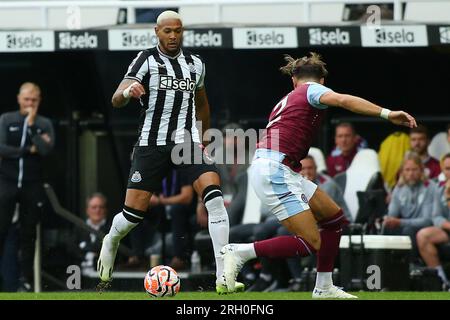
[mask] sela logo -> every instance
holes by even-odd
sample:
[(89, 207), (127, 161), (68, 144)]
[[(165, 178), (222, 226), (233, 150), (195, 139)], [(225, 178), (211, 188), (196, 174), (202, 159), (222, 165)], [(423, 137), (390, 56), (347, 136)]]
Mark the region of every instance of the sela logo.
[(149, 47), (156, 46), (158, 42), (157, 36), (156, 35), (149, 32), (142, 34), (143, 33), (123, 32), (122, 35), (122, 46), (125, 47)]
[(43, 38), (32, 33), (27, 34), (25, 35), (21, 35), (13, 33), (10, 33), (6, 35), (6, 48), (11, 49), (38, 49), (42, 48), (43, 44)]
[(309, 41), (310, 45), (346, 45), (350, 44), (350, 33), (347, 31), (343, 31), (339, 28), (334, 29), (331, 31), (324, 31), (320, 28), (309, 28)]
[(247, 45), (254, 46), (264, 46), (279, 45), (283, 45), (285, 42), (285, 35), (282, 33), (280, 33), (275, 30), (270, 30), (270, 29), (266, 31), (268, 32), (260, 32), (252, 30), (247, 31)]
[(440, 27), (439, 29), (440, 39), (440, 43), (446, 44), (450, 44), (450, 27)]
[(196, 83), (192, 80), (188, 78), (184, 79), (179, 79), (171, 77), (173, 76), (161, 75), (160, 78), (159, 85), (159, 89), (164, 90), (170, 90), (187, 91), (191, 92), (194, 91)]
[(91, 34), (85, 31), (84, 34), (75, 34), (68, 32), (59, 33), (59, 49), (79, 49), (90, 48), (88, 49), (98, 48), (98, 36)]
[(183, 45), (187, 47), (221, 47), (223, 43), (222, 37), (222, 33), (216, 33), (212, 30), (208, 30), (207, 32), (200, 32), (192, 30), (188, 30), (184, 32), (183, 39)]
[(403, 28), (397, 31), (396, 30), (392, 30), (385, 28), (380, 29), (376, 29), (375, 33), (375, 37), (376, 43), (383, 44), (410, 44), (415, 42), (415, 35), (414, 31), (408, 31), (407, 29)]

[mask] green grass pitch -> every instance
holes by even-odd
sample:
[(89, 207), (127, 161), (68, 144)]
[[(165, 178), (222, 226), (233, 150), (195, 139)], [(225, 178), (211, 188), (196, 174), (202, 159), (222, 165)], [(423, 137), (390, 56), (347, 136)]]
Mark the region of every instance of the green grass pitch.
[[(151, 297), (144, 292), (106, 292), (102, 293), (92, 292), (74, 291), (72, 292), (63, 292), (33, 293), (0, 293), (0, 300), (158, 300)], [(295, 293), (279, 292), (261, 293), (257, 292), (241, 293), (225, 295), (218, 295), (213, 292), (180, 292), (177, 296), (162, 298), (162, 300), (258, 300), (311, 300), (311, 292), (299, 292)], [(363, 300), (450, 300), (450, 292), (351, 292)]]

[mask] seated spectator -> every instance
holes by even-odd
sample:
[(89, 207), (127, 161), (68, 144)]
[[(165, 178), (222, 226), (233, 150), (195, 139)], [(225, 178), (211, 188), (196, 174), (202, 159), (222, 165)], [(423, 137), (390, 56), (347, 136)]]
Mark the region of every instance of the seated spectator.
[(352, 124), (347, 122), (345, 123), (341, 123), (336, 126), (335, 137), (335, 143), (336, 147), (327, 158), (327, 173), (332, 177), (339, 173), (344, 172), (350, 165), (352, 161), (358, 150), (360, 144), (364, 146), (365, 144), (363, 139), (357, 135)]
[(425, 178), (423, 161), (415, 152), (410, 152), (405, 158), (401, 168), (399, 181), (392, 194), (391, 201), (388, 208), (388, 214), (384, 219), (383, 224), (384, 234), (399, 235), (407, 235), (411, 237), (413, 248), (413, 259), (418, 256), (416, 241), (416, 232), (420, 229), (431, 225), (431, 217), (434, 206), (434, 198), (438, 191), (437, 186), (434, 182)]
[[(106, 234), (110, 227), (110, 221), (108, 221), (107, 212), (107, 199), (102, 193), (94, 193), (86, 200), (86, 224), (94, 230), (102, 232)], [(94, 269), (96, 265), (99, 251), (100, 252), (102, 240), (95, 233), (91, 233), (83, 230), (78, 232), (77, 240), (80, 258), (82, 259), (81, 265), (82, 269)]]
[(444, 156), (441, 162), (441, 168), (446, 180), (439, 183), (439, 192), (435, 199), (435, 210), (433, 213), (433, 226), (427, 227), (420, 230), (417, 234), (417, 243), (420, 254), (427, 266), (427, 267), (436, 269), (439, 276), (442, 280), (444, 285), (448, 288), (450, 284), (442, 266), (439, 256), (437, 246), (444, 243), (450, 242), (450, 160), (450, 153)]
[(417, 127), (410, 130), (410, 142), (411, 150), (419, 155), (424, 165), (424, 171), (426, 178), (432, 179), (437, 177), (441, 173), (439, 161), (432, 157), (428, 153), (428, 147), (430, 140), (428, 129), (422, 125), (418, 125)]

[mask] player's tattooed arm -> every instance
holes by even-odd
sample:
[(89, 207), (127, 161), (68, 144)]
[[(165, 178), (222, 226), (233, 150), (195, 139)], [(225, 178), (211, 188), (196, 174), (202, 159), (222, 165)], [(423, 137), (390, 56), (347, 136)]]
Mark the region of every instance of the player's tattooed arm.
[(359, 97), (346, 94), (341, 94), (331, 91), (330, 91), (323, 94), (320, 98), (320, 103), (329, 106), (340, 107), (355, 113), (376, 117), (383, 117), (383, 112), (387, 111), (384, 117), (394, 124), (406, 126), (412, 128), (417, 126), (416, 121), (411, 115), (403, 111), (391, 111), (383, 108), (369, 101)]
[(125, 106), (129, 102), (130, 98), (138, 99), (145, 94), (145, 90), (141, 84), (135, 80), (128, 79), (124, 79), (119, 85), (112, 97), (112, 103), (113, 107), (118, 108)]
[[(197, 120), (202, 122), (202, 131), (203, 133), (207, 131), (210, 127), (210, 109), (207, 97), (205, 88), (203, 86), (202, 88), (197, 90), (195, 94), (195, 98), (196, 112)], [(203, 144), (206, 145), (208, 141), (203, 141)], [(206, 139), (207, 140), (209, 139), (203, 135)]]

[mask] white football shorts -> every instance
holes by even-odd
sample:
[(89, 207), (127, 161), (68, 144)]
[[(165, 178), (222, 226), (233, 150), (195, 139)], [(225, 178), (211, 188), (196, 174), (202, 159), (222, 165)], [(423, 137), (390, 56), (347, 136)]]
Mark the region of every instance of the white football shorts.
[(281, 163), (285, 157), (284, 153), (268, 149), (257, 149), (249, 171), (249, 180), (257, 195), (263, 204), (267, 205), (273, 214), (281, 221), (299, 213), (310, 209), (308, 203), (318, 186), (301, 175), (293, 171), (287, 166)]

